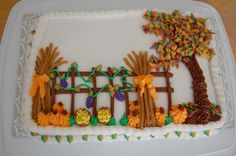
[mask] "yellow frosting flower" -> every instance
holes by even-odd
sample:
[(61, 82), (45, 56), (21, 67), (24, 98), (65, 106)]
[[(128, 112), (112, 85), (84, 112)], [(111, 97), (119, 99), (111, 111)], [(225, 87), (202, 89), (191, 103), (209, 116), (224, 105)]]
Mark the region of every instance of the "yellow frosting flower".
[(157, 108), (156, 111), (155, 115), (157, 123), (157, 126), (161, 127), (162, 126), (166, 123), (165, 122), (167, 114), (165, 113), (163, 108), (161, 107), (159, 108)]
[(130, 115), (128, 115), (128, 125), (131, 127), (136, 128), (138, 125), (140, 121), (138, 116)]
[(78, 125), (88, 125), (90, 120), (90, 112), (84, 108), (82, 108), (78, 109), (75, 113), (75, 120)]
[(44, 127), (49, 125), (50, 123), (50, 114), (48, 114), (50, 113), (46, 114), (42, 112), (40, 112), (39, 114), (38, 112), (37, 119), (37, 124), (40, 126)]
[(62, 127), (69, 127), (70, 126), (70, 122), (69, 121), (70, 117), (69, 113), (64, 113), (66, 114), (61, 114), (59, 122), (59, 125)]
[(178, 124), (182, 124), (185, 120), (187, 117), (187, 110), (181, 105), (174, 105), (176, 106), (172, 106), (170, 113), (170, 114), (172, 117), (173, 123)]
[(110, 118), (111, 118), (111, 114), (110, 109), (106, 107), (103, 107), (98, 110), (98, 115), (97, 116), (100, 123), (105, 123), (109, 122)]

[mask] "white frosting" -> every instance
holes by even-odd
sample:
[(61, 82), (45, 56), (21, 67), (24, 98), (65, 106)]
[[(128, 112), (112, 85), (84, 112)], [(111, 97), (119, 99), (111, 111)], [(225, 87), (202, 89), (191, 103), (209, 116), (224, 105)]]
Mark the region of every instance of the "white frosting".
[[(29, 61), (26, 67), (26, 77), (27, 81), (24, 81), (24, 111), (25, 117), (24, 127), (30, 132), (36, 132), (43, 135), (73, 135), (78, 136), (86, 134), (91, 135), (110, 135), (115, 133), (121, 135), (126, 134), (130, 136), (143, 136), (147, 141), (150, 135), (154, 135), (159, 138), (168, 132), (182, 131), (187, 134), (191, 131), (197, 132), (201, 132), (205, 130), (209, 130), (213, 131), (224, 126), (226, 119), (226, 103), (222, 80), (219, 74), (218, 61), (217, 57), (213, 57), (209, 64), (205, 59), (197, 58), (205, 76), (208, 87), (209, 100), (221, 106), (222, 112), (222, 117), (220, 121), (215, 122), (211, 122), (205, 125), (178, 125), (172, 124), (159, 128), (147, 128), (140, 130), (127, 127), (116, 126), (112, 126), (80, 127), (76, 126), (67, 128), (60, 128), (49, 126), (45, 128), (40, 127), (31, 119), (32, 98), (27, 94), (32, 82), (32, 75), (34, 75), (34, 70), (36, 57), (40, 48), (45, 46), (52, 42), (59, 47), (60, 55), (64, 57), (71, 62), (77, 59), (80, 70), (88, 70), (92, 67), (98, 64), (102, 64), (105, 68), (109, 66), (114, 66), (119, 67), (123, 65), (123, 57), (132, 50), (145, 50), (154, 55), (155, 51), (149, 48), (156, 39), (155, 35), (148, 35), (143, 33), (141, 26), (148, 22), (141, 17), (146, 10), (132, 10), (128, 11), (91, 12), (52, 12), (41, 15), (36, 30), (36, 34), (33, 39), (30, 54)], [(171, 81), (171, 84), (175, 91), (172, 95), (174, 103), (179, 103), (193, 101), (192, 92), (192, 81), (188, 71), (181, 63), (179, 69), (172, 68), (171, 71), (174, 75)], [(118, 123), (124, 111), (124, 104), (116, 102), (115, 107), (115, 116)], [(158, 93), (160, 97), (156, 104), (166, 107), (167, 101), (166, 95), (162, 93)], [(98, 102), (98, 109), (104, 103), (108, 103), (106, 98), (101, 97)], [(164, 86), (166, 81), (156, 80), (155, 84), (159, 86)], [(83, 107), (85, 102), (76, 101), (76, 108)], [(65, 100), (62, 102), (69, 101), (67, 97), (63, 96), (58, 98)], [(60, 69), (65, 71), (69, 65), (64, 65)], [(212, 47), (217, 50), (213, 38)], [(208, 19), (208, 26), (212, 27), (211, 23)], [(135, 99), (135, 95), (131, 95), (131, 99)], [(65, 106), (69, 108), (69, 103)]]

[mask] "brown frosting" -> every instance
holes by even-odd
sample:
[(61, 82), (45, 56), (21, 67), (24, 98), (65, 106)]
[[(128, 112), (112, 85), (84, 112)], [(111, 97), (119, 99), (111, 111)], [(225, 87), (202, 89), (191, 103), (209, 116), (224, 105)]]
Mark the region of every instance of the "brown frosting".
[(190, 72), (191, 75), (193, 79), (194, 102), (198, 107), (199, 105), (199, 110), (192, 112), (193, 113), (189, 115), (185, 122), (185, 123), (192, 124), (206, 124), (210, 121), (215, 121), (220, 119), (220, 116), (215, 117), (217, 116), (211, 114), (211, 103), (208, 98), (207, 89), (207, 85), (205, 81), (205, 76), (204, 78), (203, 72), (198, 63), (195, 56), (194, 54), (193, 56), (189, 58), (182, 62), (186, 65), (186, 66)]
[[(114, 99), (115, 101), (114, 96), (111, 96), (111, 104), (110, 108), (111, 112), (111, 116), (114, 117)], [(112, 77), (113, 75), (112, 69), (109, 67), (108, 68), (108, 75)], [(111, 79), (109, 79), (109, 81), (110, 85), (114, 86), (113, 80)]]
[[(97, 73), (95, 73), (92, 79), (93, 83), (93, 92), (96, 93), (98, 89), (97, 88), (97, 80), (96, 79)], [(93, 116), (96, 116), (97, 114), (97, 97), (94, 97), (93, 106)]]
[[(129, 98), (128, 91), (124, 91), (125, 100), (126, 110), (126, 114), (129, 114)], [(125, 89), (127, 86), (127, 84), (123, 82), (122, 84)], [(126, 71), (122, 71), (121, 75), (122, 73), (122, 75), (128, 73)], [(125, 77), (122, 79), (126, 81), (126, 77)]]
[[(74, 107), (75, 99), (74, 101), (75, 97), (75, 93), (73, 92), (71, 92), (71, 114), (74, 114)], [(74, 88), (75, 86), (75, 75), (74, 70), (72, 67), (70, 74), (71, 72), (71, 87)]]

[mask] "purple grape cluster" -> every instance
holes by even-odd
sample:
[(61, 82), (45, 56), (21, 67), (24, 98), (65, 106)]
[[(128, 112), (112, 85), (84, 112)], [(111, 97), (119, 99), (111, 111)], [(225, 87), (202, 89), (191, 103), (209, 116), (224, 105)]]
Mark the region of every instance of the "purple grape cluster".
[(120, 101), (124, 101), (125, 99), (124, 95), (119, 91), (116, 91), (114, 95), (117, 100)]
[(92, 96), (88, 96), (86, 100), (86, 106), (88, 109), (92, 107), (93, 105), (93, 97)]
[(65, 88), (69, 87), (68, 86), (68, 84), (66, 80), (65, 79), (61, 79), (60, 82), (60, 86), (64, 87)]

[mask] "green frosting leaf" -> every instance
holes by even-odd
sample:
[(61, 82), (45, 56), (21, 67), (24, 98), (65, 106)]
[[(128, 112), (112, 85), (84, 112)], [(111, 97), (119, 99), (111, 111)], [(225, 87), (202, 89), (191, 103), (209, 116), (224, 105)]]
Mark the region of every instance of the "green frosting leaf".
[(211, 135), (210, 134), (210, 131), (209, 130), (205, 130), (203, 133), (207, 136)]
[(167, 125), (171, 123), (172, 121), (172, 117), (170, 116), (166, 116), (165, 126), (166, 125)]
[(70, 66), (73, 68), (78, 69), (78, 64), (76, 63), (74, 63)]
[(103, 135), (98, 135), (97, 138), (99, 141), (103, 141)]
[(112, 134), (111, 137), (112, 139), (116, 139), (117, 138), (117, 134)]
[(213, 103), (211, 104), (211, 108), (215, 108), (217, 105)]
[(124, 137), (128, 142), (129, 140), (129, 135), (128, 137), (125, 133), (124, 136)]
[(69, 121), (70, 126), (73, 127), (71, 126), (75, 125), (76, 121), (75, 123), (75, 117), (72, 115), (71, 114)]
[(54, 79), (54, 73), (50, 73), (49, 75), (50, 79)]
[(55, 84), (54, 89), (56, 90), (60, 90), (60, 84)]
[(48, 140), (48, 136), (42, 135), (41, 138), (41, 139), (45, 144)]
[(194, 53), (194, 51), (191, 51), (189, 54), (189, 56), (192, 56)]
[(89, 136), (87, 135), (83, 135), (82, 138), (84, 141), (87, 141)]
[(113, 117), (112, 117), (107, 124), (107, 126), (111, 126), (116, 125), (116, 119)]
[(140, 140), (141, 138), (141, 136), (138, 136), (137, 139)]
[(154, 135), (150, 135), (151, 139), (152, 138), (156, 137)]
[(169, 135), (169, 132), (164, 135), (166, 139)]
[(69, 135), (68, 134), (67, 139), (68, 143), (71, 143), (73, 140), (73, 136)]
[(34, 30), (32, 30), (31, 33), (33, 35), (37, 32)]
[(62, 74), (61, 79), (65, 79), (66, 78), (66, 74), (64, 74), (66, 73)]
[(126, 114), (125, 113), (119, 121), (120, 125), (123, 126), (127, 126), (128, 123), (128, 119)]
[(181, 137), (182, 133), (181, 131), (175, 131), (175, 134), (179, 137)]
[(126, 73), (130, 76), (133, 74), (131, 73), (133, 72), (129, 71)]
[(58, 143), (61, 143), (62, 137), (63, 136), (57, 135), (56, 134), (55, 138)]
[(96, 126), (98, 122), (98, 118), (95, 116), (93, 116), (90, 121), (90, 125), (92, 126)]
[(213, 109), (212, 108), (211, 112), (214, 116), (215, 115), (221, 116), (221, 113), (218, 112)]
[(40, 134), (33, 132), (31, 132), (31, 136), (38, 136)]
[(136, 87), (131, 87), (131, 91), (133, 91), (133, 93), (136, 89)]
[(218, 111), (217, 111), (216, 107), (220, 107), (219, 106), (213, 103), (211, 105), (211, 112), (214, 116), (215, 115), (221, 116), (221, 113)]
[(190, 132), (189, 135), (194, 138), (196, 136), (196, 132)]

